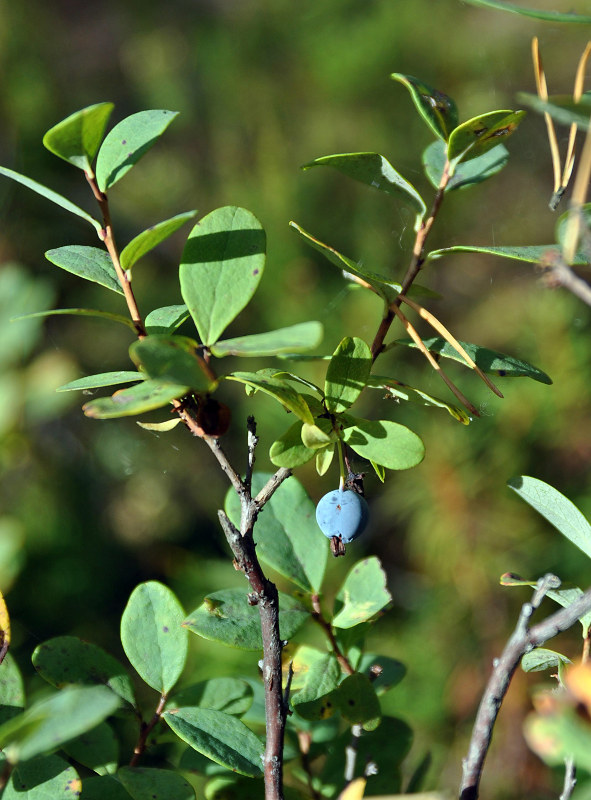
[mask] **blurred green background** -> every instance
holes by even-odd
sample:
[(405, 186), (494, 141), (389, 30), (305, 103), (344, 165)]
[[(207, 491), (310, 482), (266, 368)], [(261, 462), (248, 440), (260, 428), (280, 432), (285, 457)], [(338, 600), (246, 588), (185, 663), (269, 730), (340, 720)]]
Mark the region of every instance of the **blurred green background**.
[[(113, 122), (144, 108), (176, 109), (182, 113), (155, 148), (109, 195), (120, 245), (149, 225), (192, 207), (204, 214), (222, 204), (244, 205), (258, 216), (268, 232), (268, 260), (264, 279), (252, 304), (228, 330), (228, 337), (319, 318), (326, 326), (322, 353), (332, 352), (344, 334), (374, 339), (381, 308), (375, 297), (347, 289), (338, 272), (287, 228), (290, 218), (363, 265), (399, 279), (404, 273), (412, 240), (412, 214), (403, 204), (326, 169), (302, 173), (299, 166), (324, 154), (367, 150), (381, 152), (429, 199), (434, 194), (422, 172), (420, 155), (433, 136), (418, 117), (405, 89), (388, 78), (393, 71), (414, 75), (456, 98), (462, 120), (498, 108), (516, 108), (515, 92), (534, 90), (529, 41), (538, 34), (551, 91), (569, 93), (590, 26), (555, 25), (467, 5), (457, 0), (203, 0), (93, 2), (23, 0), (0, 6), (0, 162), (47, 184), (94, 212), (82, 174), (49, 154), (41, 145), (43, 132), (74, 110), (108, 99), (116, 104)], [(569, 295), (541, 287), (531, 266), (471, 254), (436, 262), (419, 279), (442, 295), (427, 305), (461, 340), (476, 342), (527, 359), (554, 378), (551, 387), (523, 379), (498, 381), (506, 399), (495, 398), (470, 372), (454, 365), (447, 371), (482, 412), (466, 429), (442, 410), (379, 404), (364, 410), (407, 424), (421, 435), (428, 451), (423, 465), (406, 473), (389, 473), (384, 487), (370, 474), (365, 485), (373, 516), (370, 531), (330, 568), (333, 591), (358, 557), (377, 553), (387, 570), (395, 607), (376, 627), (374, 645), (408, 664), (408, 677), (387, 698), (388, 712), (402, 715), (417, 731), (409, 771), (429, 748), (435, 760), (427, 786), (455, 790), (480, 691), (528, 593), (499, 588), (498, 577), (507, 570), (535, 578), (548, 571), (587, 587), (590, 572), (583, 557), (505, 487), (515, 474), (529, 474), (552, 483), (590, 516), (589, 310)], [(215, 516), (228, 486), (209, 452), (183, 430), (155, 436), (127, 420), (100, 422), (85, 419), (75, 393), (55, 394), (55, 387), (88, 373), (128, 368), (129, 331), (100, 321), (65, 317), (9, 324), (11, 315), (52, 307), (98, 307), (124, 313), (120, 297), (58, 270), (43, 258), (43, 251), (69, 243), (97, 245), (91, 229), (25, 189), (4, 180), (0, 184), (0, 580), (13, 620), (14, 655), (30, 675), (29, 654), (44, 638), (67, 633), (80, 635), (121, 656), (117, 624), (128, 595), (138, 580), (163, 579), (177, 591), (188, 611), (197, 606), (206, 592), (242, 582), (230, 564)], [(505, 170), (485, 184), (447, 197), (428, 249), (455, 244), (540, 244), (552, 242), (556, 215), (548, 210), (552, 176), (543, 120), (531, 112), (508, 144), (512, 156)], [(485, 777), (485, 793), (542, 795), (558, 781), (529, 754), (521, 737), (521, 720), (530, 707), (528, 679), (518, 674), (502, 713)], [(245, 417), (255, 412), (261, 438), (256, 467), (269, 470), (268, 447), (288, 422), (279, 407), (264, 397), (247, 400), (238, 384), (221, 388), (220, 396), (236, 410), (224, 445), (237, 465), (245, 463)], [(184, 239), (181, 232), (143, 260), (133, 273), (141, 310), (180, 301), (176, 269)], [(238, 663), (245, 674), (256, 675), (255, 657), (194, 640), (192, 664), (196, 678), (229, 673)], [(447, 390), (416, 352), (383, 355), (379, 371), (447, 398)], [(337, 485), (335, 469), (321, 480), (307, 467), (297, 471), (314, 500)], [(536, 2), (538, 8), (588, 12), (587, 0)], [(572, 658), (580, 651), (575, 630), (562, 643)], [(305, 374), (320, 381), (319, 366), (310, 366)]]

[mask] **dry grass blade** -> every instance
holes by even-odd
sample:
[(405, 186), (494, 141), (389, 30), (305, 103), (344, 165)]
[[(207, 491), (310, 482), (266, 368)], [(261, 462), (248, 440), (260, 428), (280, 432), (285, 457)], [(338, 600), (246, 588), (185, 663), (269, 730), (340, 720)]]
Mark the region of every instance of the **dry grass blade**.
[[(573, 98), (575, 102), (579, 102), (583, 93), (585, 73), (587, 62), (591, 53), (591, 40), (587, 45), (580, 59), (575, 78), (573, 94)], [(572, 174), (575, 159), (574, 154), (574, 149), (577, 131), (577, 126), (574, 122), (570, 128), (566, 159), (561, 183), (564, 188), (567, 186)]]
[(438, 332), (465, 360), (470, 367), (475, 370), (478, 375), (497, 396), (503, 398), (503, 395), (495, 385), (476, 364), (462, 346), (442, 323), (423, 307), (406, 297), (401, 295), (401, 299), (406, 303), (414, 310)]
[[(544, 113), (544, 117), (546, 124), (550, 148), (554, 177), (554, 194), (562, 196), (563, 188), (561, 185), (561, 169), (560, 158), (555, 128), (552, 118), (548, 113)], [(534, 71), (538, 95), (542, 101), (547, 102), (548, 98), (547, 84), (539, 49), (538, 37), (534, 37), (532, 41), (532, 52)]]
[(407, 332), (416, 344), (418, 348), (427, 359), (433, 368), (447, 385), (458, 400), (475, 416), (481, 416), (477, 410), (448, 377), (424, 344), (418, 333), (409, 321), (400, 310), (397, 306), (393, 305), (392, 308), (397, 317), (399, 318)]
[(582, 206), (585, 202), (591, 174), (591, 124), (587, 131), (579, 162), (579, 166), (574, 183), (569, 220), (564, 240), (563, 251), (563, 257), (566, 264), (571, 264), (576, 254), (583, 224)]

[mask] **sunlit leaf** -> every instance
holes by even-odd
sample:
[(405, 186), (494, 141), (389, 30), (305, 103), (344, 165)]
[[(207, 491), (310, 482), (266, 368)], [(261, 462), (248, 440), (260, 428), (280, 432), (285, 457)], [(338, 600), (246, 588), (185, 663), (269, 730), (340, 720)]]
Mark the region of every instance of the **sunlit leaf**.
[[(189, 615), (183, 624), (190, 631), (204, 638), (237, 648), (248, 650), (262, 650), (260, 615), (257, 607), (249, 604), (246, 591), (241, 589), (229, 589), (208, 594), (203, 603)], [(281, 638), (287, 640), (291, 638), (310, 616), (295, 598), (279, 592), (279, 621)]]
[[(427, 260), (434, 260), (450, 254), (466, 252), (471, 253), (483, 253), (534, 264), (538, 263), (551, 252), (560, 250), (556, 244), (521, 246), (494, 246), (481, 246), (459, 245), (432, 251), (427, 256)], [(575, 265), (588, 264), (588, 255), (582, 251), (577, 253), (571, 263)]]
[(235, 717), (218, 710), (201, 708), (182, 707), (177, 709), (165, 711), (163, 717), (174, 732), (192, 747), (217, 763), (243, 775), (254, 777), (262, 773), (264, 746), (260, 739), (242, 722)]
[(124, 176), (155, 143), (179, 112), (158, 109), (142, 111), (129, 116), (117, 124), (109, 133), (104, 140), (98, 152), (95, 172), (99, 188), (103, 193)]
[(389, 396), (398, 400), (409, 401), (421, 405), (438, 407), (446, 409), (452, 416), (464, 425), (468, 425), (471, 420), (469, 416), (465, 410), (441, 399), (433, 396), (414, 387), (409, 386), (394, 379), (375, 375), (371, 375), (367, 383), (368, 388), (372, 388), (383, 389), (387, 391)]
[(186, 222), (196, 216), (197, 210), (192, 210), (177, 215), (154, 225), (142, 232), (124, 247), (120, 254), (120, 259), (121, 265), (124, 270), (129, 269), (142, 257), (151, 250), (164, 241), (181, 227)]
[[(499, 352), (467, 342), (458, 342), (483, 372), (493, 373), (501, 377), (528, 377), (541, 383), (551, 385), (553, 380), (545, 373), (527, 362)], [(427, 348), (443, 357), (451, 359), (468, 366), (461, 355), (442, 337), (435, 337), (422, 340)], [(395, 342), (402, 345), (416, 348), (416, 343), (411, 339), (400, 339)]]
[(278, 439), (272, 445), (269, 452), (270, 461), (276, 466), (291, 469), (303, 465), (312, 459), (315, 455), (315, 451), (305, 446), (302, 441), (301, 434), (303, 422), (299, 421), (293, 425)]
[(211, 372), (205, 361), (198, 351), (198, 343), (191, 339), (183, 336), (170, 336), (159, 334), (152, 334), (140, 340), (133, 342), (129, 349), (131, 359), (138, 367), (142, 367), (150, 378), (165, 383), (170, 383), (189, 387), (197, 392), (208, 392), (216, 385)]
[(404, 85), (408, 90), (415, 105), (421, 116), (434, 133), (446, 142), (451, 132), (457, 125), (459, 120), (457, 107), (452, 98), (447, 95), (412, 76), (394, 72), (390, 77)]
[(101, 223), (95, 219), (82, 209), (64, 197), (45, 186), (23, 175), (5, 167), (0, 167), (0, 175), (3, 175), (23, 185), (73, 214), (82, 218), (91, 224), (96, 230), (100, 234), (102, 227)]
[(149, 313), (146, 317), (144, 322), (146, 330), (148, 334), (167, 334), (172, 333), (190, 317), (189, 310), (185, 304), (179, 304), (158, 308)]
[(175, 692), (169, 703), (170, 708), (182, 706), (195, 706), (214, 709), (236, 716), (244, 714), (251, 706), (253, 699), (253, 689), (246, 681), (237, 678), (223, 677), (217, 677), (197, 683)]
[[(471, 186), (486, 180), (499, 172), (507, 163), (510, 153), (504, 145), (500, 144), (485, 153), (475, 158), (459, 163), (445, 188), (446, 192)], [(438, 189), (447, 159), (445, 143), (441, 140), (435, 140), (423, 152), (422, 160), (426, 175), (433, 186)]]
[(378, 558), (374, 556), (358, 562), (350, 571), (337, 595), (337, 600), (342, 606), (340, 610), (332, 620), (332, 626), (339, 628), (350, 628), (371, 619), (388, 605), (392, 599), (386, 585), (386, 576)]
[(101, 142), (107, 124), (114, 107), (112, 102), (97, 103), (74, 113), (58, 123), (45, 133), (42, 144), (51, 152), (82, 170), (89, 172)]
[(53, 754), (32, 759), (16, 765), (9, 775), (7, 783), (2, 795), (3, 800), (69, 800), (80, 795), (82, 784), (77, 771), (63, 759)]
[(302, 169), (306, 170), (316, 166), (326, 165), (332, 167), (354, 179), (388, 194), (400, 197), (410, 203), (414, 208), (417, 215), (416, 229), (426, 212), (426, 206), (422, 198), (414, 187), (400, 175), (384, 157), (376, 153), (368, 152), (337, 154), (318, 158), (304, 165)]
[(346, 410), (355, 402), (365, 386), (371, 370), (372, 360), (370, 348), (363, 340), (356, 337), (345, 337), (339, 344), (332, 357), (327, 369), (324, 392), (327, 410), (333, 413), (340, 413)]
[(172, 591), (159, 582), (149, 581), (136, 587), (132, 593), (121, 618), (121, 639), (125, 652), (133, 667), (147, 684), (162, 694), (168, 693), (178, 680), (185, 664), (188, 646), (187, 630), (183, 627), (184, 612), (178, 600)]
[(448, 159), (455, 164), (463, 160), (470, 159), (480, 156), (498, 145), (515, 132), (525, 114), (524, 111), (499, 110), (484, 114), (467, 121), (458, 126), (450, 135), (448, 143)]
[(284, 381), (277, 378), (267, 377), (258, 373), (244, 372), (235, 372), (226, 379), (241, 382), (254, 389), (259, 390), (271, 396), (291, 411), (300, 419), (313, 425), (314, 420), (309, 408), (304, 398), (296, 391)]
[(523, 655), (521, 662), (521, 667), (526, 672), (531, 672), (544, 671), (550, 669), (556, 670), (561, 664), (565, 665), (573, 662), (569, 658), (555, 651), (543, 648), (537, 648)]
[(173, 400), (183, 397), (189, 390), (189, 386), (180, 386), (155, 380), (147, 380), (136, 385), (117, 392), (110, 397), (103, 397), (86, 403), (83, 407), (84, 414), (89, 417), (99, 419), (108, 419), (139, 414), (166, 406)]
[(135, 332), (136, 330), (134, 323), (130, 318), (109, 312), (105, 312), (92, 309), (74, 308), (66, 309), (54, 309), (15, 316), (11, 321), (17, 321), (35, 318), (43, 318), (51, 316), (70, 315), (79, 316), (94, 317), (102, 319), (106, 321), (113, 321), (124, 325), (130, 328)]
[(343, 437), (346, 443), (359, 455), (388, 469), (402, 470), (411, 468), (419, 464), (424, 459), (425, 449), (423, 443), (419, 436), (403, 425), (387, 420), (370, 420), (358, 419), (351, 417), (349, 422), (350, 426), (344, 429)]
[(118, 293), (123, 294), (116, 272), (110, 257), (106, 251), (94, 247), (78, 245), (70, 245), (47, 251), (44, 255), (50, 262), (63, 269), (85, 279), (95, 282)]
[(315, 348), (321, 343), (323, 334), (323, 327), (321, 322), (306, 322), (264, 333), (244, 336), (232, 339), (219, 341), (210, 348), (213, 355), (217, 357), (232, 355), (245, 357), (264, 356), (270, 356), (287, 352), (299, 352)]
[(136, 371), (115, 371), (88, 376), (72, 381), (57, 388), (57, 392), (80, 390), (85, 390), (127, 383), (132, 383), (144, 380), (144, 376)]
[(319, 476), (322, 476), (326, 474), (333, 460), (335, 452), (335, 445), (331, 445), (316, 451), (316, 470)]
[(190, 311), (202, 341), (206, 345), (214, 344), (226, 328), (250, 301), (261, 279), (265, 263), (266, 241), (265, 233), (260, 223), (252, 213), (243, 208), (228, 206), (213, 211), (205, 217), (192, 229), (182, 255), (179, 275), (182, 296)]

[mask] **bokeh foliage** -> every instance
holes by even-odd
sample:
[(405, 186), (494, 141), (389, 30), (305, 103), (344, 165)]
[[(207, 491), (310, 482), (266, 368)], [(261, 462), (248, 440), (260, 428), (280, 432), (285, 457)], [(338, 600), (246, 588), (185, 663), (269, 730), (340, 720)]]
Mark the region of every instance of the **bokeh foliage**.
[[(551, 90), (570, 92), (576, 61), (589, 32), (469, 7), (456, 0), (330, 0), (293, 4), (283, 0), (215, 0), (81, 4), (24, 0), (0, 8), (2, 75), (0, 162), (44, 182), (93, 212), (81, 175), (53, 157), (39, 145), (43, 132), (77, 108), (103, 101), (115, 102), (117, 119), (145, 108), (170, 108), (182, 112), (157, 148), (110, 195), (118, 240), (127, 241), (151, 223), (192, 207), (205, 213), (229, 202), (250, 209), (264, 224), (269, 241), (267, 270), (254, 302), (225, 334), (256, 333), (316, 318), (325, 322), (325, 350), (331, 353), (345, 334), (372, 341), (381, 311), (379, 300), (345, 287), (337, 272), (288, 228), (290, 218), (371, 269), (401, 280), (414, 222), (412, 211), (327, 169), (300, 173), (299, 166), (327, 153), (373, 150), (384, 154), (430, 199), (432, 190), (419, 161), (429, 137), (404, 88), (387, 78), (394, 71), (419, 76), (456, 98), (462, 120), (495, 108), (515, 108), (515, 92), (533, 88), (528, 41), (539, 35)], [(388, 701), (418, 732), (409, 770), (430, 746), (445, 785), (455, 785), (469, 724), (490, 662), (510, 628), (521, 598), (498, 587), (498, 576), (511, 570), (532, 576), (549, 570), (586, 587), (583, 559), (504, 487), (511, 475), (531, 474), (559, 488), (589, 517), (588, 469), (591, 452), (588, 389), (590, 312), (571, 296), (541, 288), (530, 265), (462, 253), (428, 265), (419, 281), (443, 295), (428, 305), (459, 338), (523, 357), (549, 374), (554, 384), (501, 380), (504, 401), (489, 395), (471, 374), (456, 370), (454, 378), (483, 414), (466, 429), (443, 411), (402, 406), (395, 417), (421, 434), (428, 453), (420, 468), (389, 476), (385, 488), (371, 475), (366, 483), (373, 523), (344, 560), (332, 563), (335, 590), (352, 561), (366, 554), (378, 554), (386, 566), (396, 606), (377, 629), (410, 672)], [(181, 429), (156, 436), (128, 420), (95, 423), (82, 417), (77, 397), (53, 389), (84, 374), (125, 368), (131, 336), (100, 321), (63, 318), (9, 324), (8, 317), (52, 305), (94, 307), (105, 307), (104, 290), (71, 278), (42, 259), (42, 252), (74, 241), (95, 246), (92, 231), (6, 180), (0, 187), (3, 224), (0, 236), (0, 577), (13, 619), (14, 653), (23, 665), (38, 642), (55, 635), (78, 634), (117, 652), (117, 620), (135, 583), (158, 577), (173, 586), (187, 607), (195, 607), (203, 595), (235, 580), (215, 518), (228, 486), (210, 456)], [(547, 209), (552, 176), (541, 117), (530, 113), (509, 144), (509, 165), (485, 185), (449, 195), (429, 245), (522, 245), (550, 243), (556, 217)], [(226, 385), (224, 400), (237, 409), (226, 445), (236, 463), (245, 460), (243, 419), (254, 409), (260, 419), (259, 468), (270, 468), (265, 449), (285, 430), (285, 414), (268, 399), (246, 400), (240, 384)], [(180, 232), (138, 265), (135, 279), (140, 307), (180, 302), (176, 269), (184, 242)], [(535, 762), (511, 732), (529, 706), (524, 680), (513, 689), (491, 756), (500, 763), (515, 759), (523, 787), (539, 785)], [(229, 672), (235, 662), (255, 677), (257, 664), (237, 652), (201, 646), (191, 642), (196, 679)], [(415, 353), (399, 348), (383, 357), (390, 375), (403, 363), (404, 381), (440, 395), (438, 381)], [(315, 500), (335, 486), (306, 465), (298, 474)], [(492, 761), (490, 785), (507, 788)], [(121, 312), (120, 300), (112, 295), (109, 310)], [(308, 377), (318, 382), (320, 373), (312, 365)], [(568, 6), (585, 12), (584, 1)]]

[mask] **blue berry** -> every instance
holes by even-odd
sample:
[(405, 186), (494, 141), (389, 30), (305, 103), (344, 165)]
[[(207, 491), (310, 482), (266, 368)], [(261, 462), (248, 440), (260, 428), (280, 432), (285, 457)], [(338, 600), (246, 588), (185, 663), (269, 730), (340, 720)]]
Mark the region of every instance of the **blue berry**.
[(316, 517), (318, 525), (327, 538), (340, 537), (345, 544), (351, 542), (361, 534), (367, 525), (369, 514), (368, 504), (362, 496), (349, 490), (338, 489), (328, 493), (321, 498), (316, 509)]

